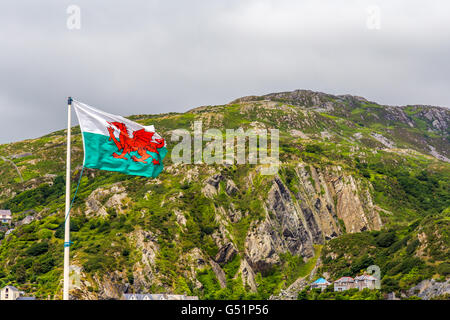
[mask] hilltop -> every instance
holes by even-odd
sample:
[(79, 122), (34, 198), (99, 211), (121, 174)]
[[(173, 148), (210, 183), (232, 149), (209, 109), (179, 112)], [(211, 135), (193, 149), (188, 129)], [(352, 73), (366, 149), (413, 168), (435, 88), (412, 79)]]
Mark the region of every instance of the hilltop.
[[(381, 266), (384, 292), (405, 292), (422, 281), (433, 278), (443, 282), (449, 274), (450, 140), (449, 129), (450, 111), (446, 108), (419, 105), (394, 107), (381, 105), (352, 95), (332, 95), (304, 90), (240, 98), (224, 105), (199, 107), (186, 112), (154, 115), (136, 115), (128, 118), (144, 125), (153, 124), (168, 143), (169, 154), (176, 142), (169, 142), (174, 129), (192, 130), (194, 121), (203, 120), (203, 128), (260, 129), (276, 128), (280, 130), (280, 170), (273, 176), (260, 175), (261, 165), (174, 165), (169, 156), (164, 161), (165, 169), (157, 180), (89, 169), (85, 170), (72, 214), (72, 263), (81, 269), (80, 287), (72, 291), (72, 296), (79, 299), (120, 298), (123, 292), (179, 293), (199, 296), (204, 299), (266, 299), (288, 289), (296, 280), (325, 274), (333, 280), (343, 275), (354, 276), (372, 264)], [(11, 284), (40, 298), (61, 298), (64, 207), (65, 144), (66, 131), (62, 130), (39, 138), (0, 146), (0, 173), (0, 209), (10, 209), (13, 213), (15, 228), (9, 235), (0, 232), (0, 286)], [(72, 195), (81, 170), (83, 150), (79, 127), (74, 127), (72, 145)]]

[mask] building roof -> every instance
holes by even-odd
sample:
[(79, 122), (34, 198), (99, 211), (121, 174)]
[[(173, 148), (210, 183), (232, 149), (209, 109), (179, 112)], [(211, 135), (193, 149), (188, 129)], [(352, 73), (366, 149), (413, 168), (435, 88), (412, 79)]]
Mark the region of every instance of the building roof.
[(8, 286), (5, 286), (2, 290), (7, 288), (11, 290), (18, 291), (20, 291), (15, 287), (10, 285), (6, 285)]
[(312, 283), (314, 284), (330, 284), (327, 280), (323, 278), (321, 278), (317, 279), (317, 280)]
[(355, 277), (355, 280), (362, 281), (367, 280), (371, 281), (375, 281), (378, 279), (370, 275), (363, 275), (361, 276)]
[(12, 214), (10, 210), (0, 210), (0, 215), (4, 215), (11, 216)]
[(197, 296), (176, 295), (170, 294), (124, 294), (125, 299), (128, 300), (198, 300)]
[(19, 297), (15, 300), (36, 300), (36, 298), (34, 297)]
[(335, 283), (353, 282), (356, 281), (351, 277), (341, 277), (341, 278), (335, 281)]

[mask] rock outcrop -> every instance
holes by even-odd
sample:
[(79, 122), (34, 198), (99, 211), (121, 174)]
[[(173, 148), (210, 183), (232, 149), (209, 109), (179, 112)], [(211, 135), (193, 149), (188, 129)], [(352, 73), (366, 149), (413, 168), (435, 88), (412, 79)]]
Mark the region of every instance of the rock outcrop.
[(450, 280), (442, 281), (444, 282), (439, 282), (433, 279), (428, 280), (424, 280), (417, 285), (408, 290), (407, 295), (410, 296), (414, 295), (419, 297), (425, 300), (429, 300), (437, 296), (450, 295)]

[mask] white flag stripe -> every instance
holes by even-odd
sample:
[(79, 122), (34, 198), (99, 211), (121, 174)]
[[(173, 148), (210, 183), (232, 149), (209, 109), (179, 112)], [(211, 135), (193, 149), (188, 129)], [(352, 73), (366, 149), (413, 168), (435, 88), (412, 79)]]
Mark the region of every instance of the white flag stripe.
[[(153, 125), (149, 126), (144, 126), (120, 116), (107, 113), (90, 106), (78, 101), (73, 100), (72, 105), (73, 105), (80, 123), (81, 131), (109, 136), (107, 128), (111, 126), (108, 122), (119, 122), (124, 123), (127, 127), (129, 132), (128, 133), (131, 137), (134, 131), (138, 130), (143, 129), (150, 132), (155, 132), (153, 138), (160, 139), (161, 137), (156, 133)], [(117, 129), (114, 134), (118, 136), (119, 132)]]

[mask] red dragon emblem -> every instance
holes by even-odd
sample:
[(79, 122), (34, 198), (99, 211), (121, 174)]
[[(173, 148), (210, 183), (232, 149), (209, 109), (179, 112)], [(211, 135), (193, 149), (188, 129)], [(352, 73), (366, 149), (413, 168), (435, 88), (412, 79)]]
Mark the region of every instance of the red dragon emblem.
[[(142, 129), (133, 132), (133, 137), (131, 138), (128, 133), (127, 127), (124, 123), (114, 122), (108, 122), (111, 126), (107, 127), (110, 136), (109, 141), (113, 140), (117, 147), (118, 151), (122, 150), (122, 154), (113, 153), (112, 157), (128, 160), (125, 156), (130, 152), (137, 151), (140, 157), (132, 156), (133, 161), (138, 162), (147, 163), (146, 159), (151, 158), (154, 165), (160, 164), (159, 161), (152, 157), (147, 151), (159, 154), (158, 149), (165, 146), (164, 139), (153, 139), (154, 132), (149, 132)], [(119, 141), (114, 135), (115, 128), (114, 130), (113, 126), (119, 130)]]

